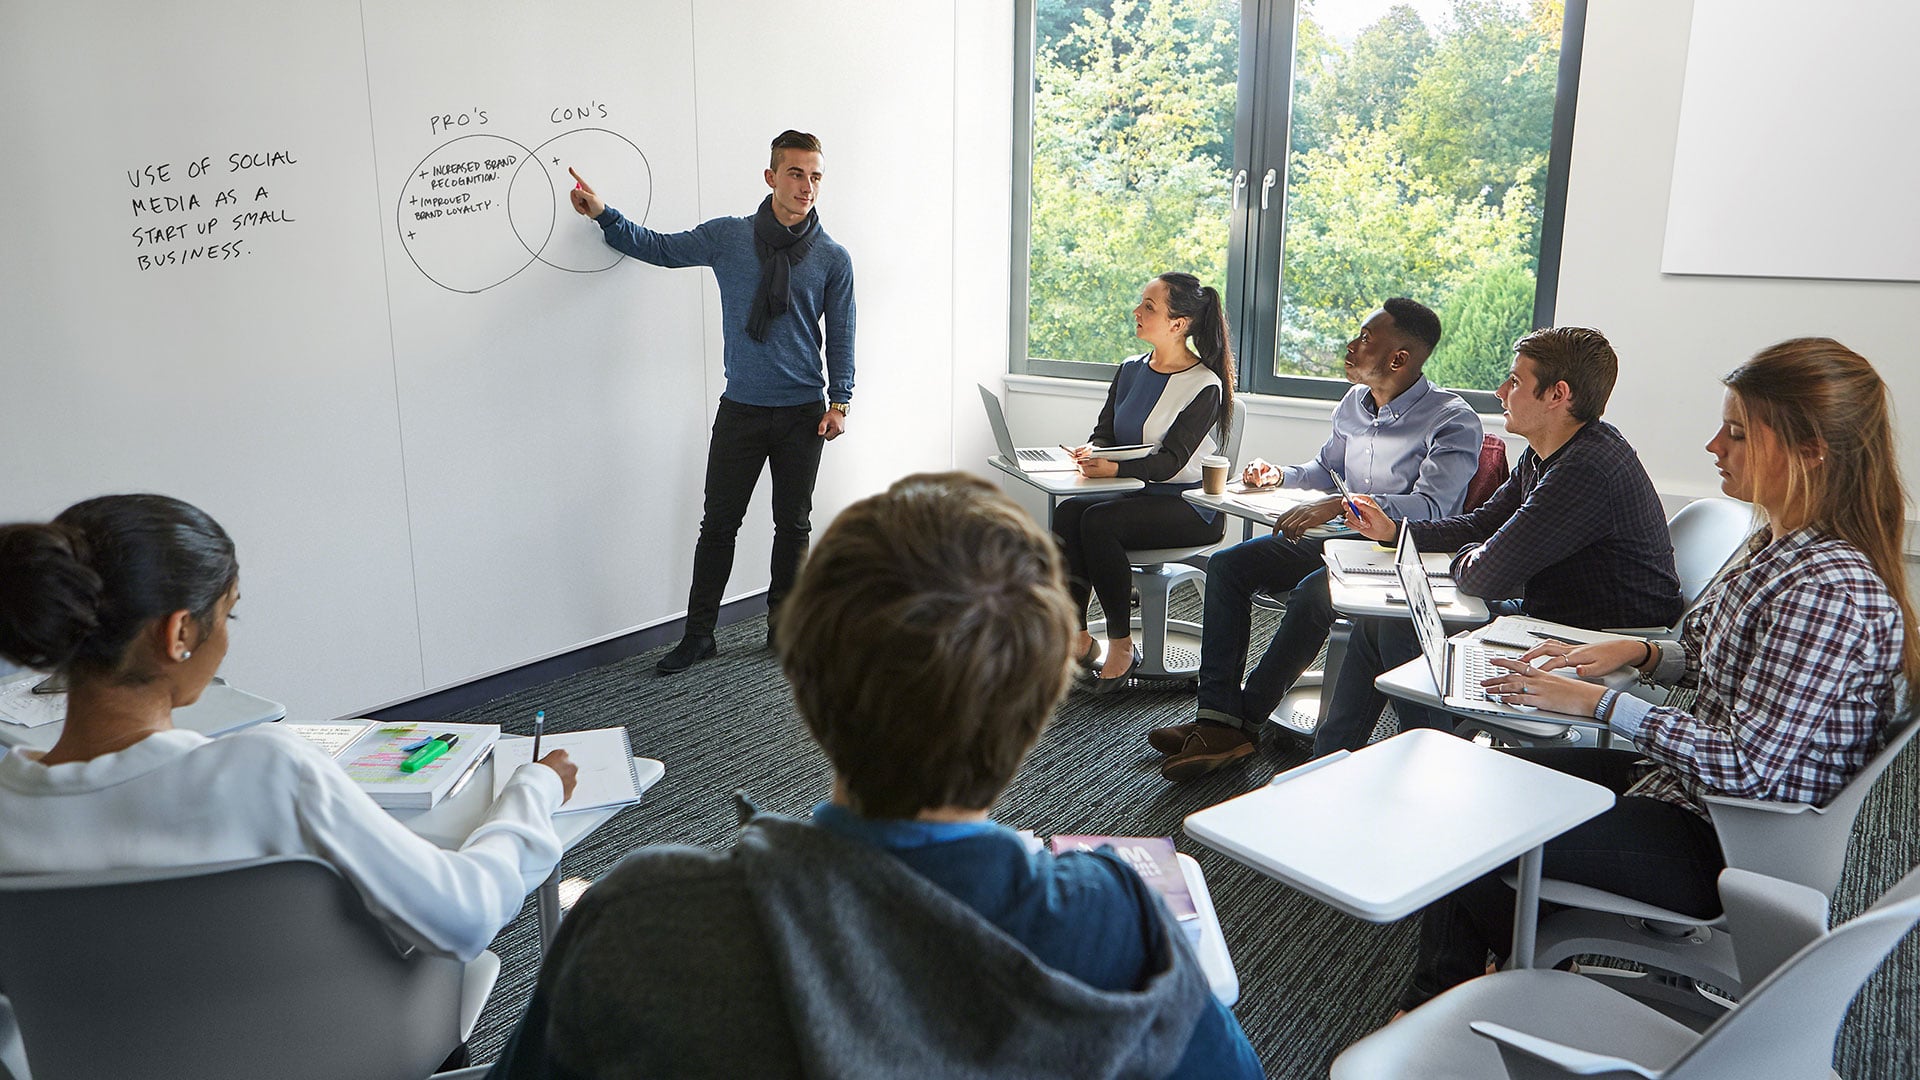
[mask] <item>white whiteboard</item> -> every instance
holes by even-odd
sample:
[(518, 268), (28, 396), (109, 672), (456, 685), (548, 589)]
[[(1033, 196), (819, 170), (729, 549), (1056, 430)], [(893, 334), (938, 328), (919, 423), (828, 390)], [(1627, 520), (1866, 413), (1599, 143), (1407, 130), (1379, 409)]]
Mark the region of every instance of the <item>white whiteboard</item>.
[(684, 229), (698, 222), (690, 4), (596, 0), (539, 10), (503, 0), (324, 0), (292, 5), (206, 0), (152, 7), (18, 0), (0, 8), (0, 129), (19, 166), (0, 172), (0, 326), (5, 326), (0, 520), (46, 517), (79, 498), (110, 491), (158, 490), (196, 502), (229, 527), (240, 549), (243, 600), (227, 674), (310, 719), (420, 692), (682, 609), (699, 495), (708, 396), (701, 271), (664, 271), (611, 257), (592, 224), (567, 211), (551, 157), (575, 164), (630, 215)]
[(1920, 4), (1879, 0), (1695, 0), (1662, 260), (1664, 273), (1686, 274), (1920, 281), (1920, 199), (1915, 198), (1915, 178), (1920, 175), (1920, 92), (1915, 89), (1912, 46), (1920, 37)]

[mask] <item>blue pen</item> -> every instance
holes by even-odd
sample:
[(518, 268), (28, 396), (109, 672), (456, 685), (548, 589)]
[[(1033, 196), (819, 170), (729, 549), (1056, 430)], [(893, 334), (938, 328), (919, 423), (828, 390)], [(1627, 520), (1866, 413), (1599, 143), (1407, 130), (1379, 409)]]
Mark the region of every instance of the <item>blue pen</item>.
[(1337, 487), (1346, 507), (1356, 520), (1360, 519), (1361, 514), (1354, 500), (1351, 492), (1340, 475), (1328, 470)]
[(535, 715), (534, 722), (534, 744), (532, 750), (532, 759), (538, 762), (540, 755), (540, 744), (544, 726), (545, 710), (538, 710)]

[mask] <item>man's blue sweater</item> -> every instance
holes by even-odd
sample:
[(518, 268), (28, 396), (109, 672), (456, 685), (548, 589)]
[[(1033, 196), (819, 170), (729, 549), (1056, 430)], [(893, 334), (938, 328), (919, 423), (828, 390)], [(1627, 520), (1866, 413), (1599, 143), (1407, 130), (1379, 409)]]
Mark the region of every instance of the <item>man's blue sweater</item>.
[(755, 252), (752, 217), (716, 217), (687, 232), (667, 234), (650, 231), (609, 206), (594, 220), (602, 227), (604, 240), (621, 253), (651, 264), (666, 267), (711, 266), (721, 295), (726, 398), (745, 405), (790, 406), (829, 401), (850, 403), (854, 377), (855, 308), (851, 259), (846, 249), (819, 230), (806, 257), (791, 269), (789, 311), (770, 323), (765, 341), (754, 341), (747, 332), (748, 313), (761, 278), (761, 264)]

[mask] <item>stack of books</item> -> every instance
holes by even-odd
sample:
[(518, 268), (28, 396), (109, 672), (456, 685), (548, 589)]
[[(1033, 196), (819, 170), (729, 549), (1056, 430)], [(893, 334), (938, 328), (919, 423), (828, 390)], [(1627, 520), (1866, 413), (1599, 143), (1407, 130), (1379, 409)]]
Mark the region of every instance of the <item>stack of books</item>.
[[(382, 807), (391, 810), (428, 810), (460, 790), (492, 753), (502, 731), (498, 725), (431, 722), (379, 723), (365, 720), (339, 724), (290, 724), (288, 729), (310, 740), (335, 759), (353, 780)], [(458, 737), (452, 748), (416, 771), (405, 771), (400, 766), (422, 744), (439, 736)]]

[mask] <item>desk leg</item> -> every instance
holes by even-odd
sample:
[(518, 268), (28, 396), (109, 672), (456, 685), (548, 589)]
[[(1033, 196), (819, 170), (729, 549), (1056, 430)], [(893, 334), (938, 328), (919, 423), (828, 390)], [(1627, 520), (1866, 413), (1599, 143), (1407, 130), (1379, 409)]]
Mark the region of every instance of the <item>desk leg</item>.
[(1508, 970), (1521, 970), (1531, 968), (1533, 964), (1543, 858), (1543, 848), (1537, 846), (1521, 857), (1518, 864), (1517, 890), (1512, 949), (1508, 965)]
[(538, 887), (536, 898), (540, 945), (543, 956), (550, 947), (556, 935), (561, 916), (561, 907), (558, 889), (560, 872), (556, 865), (555, 871)]

